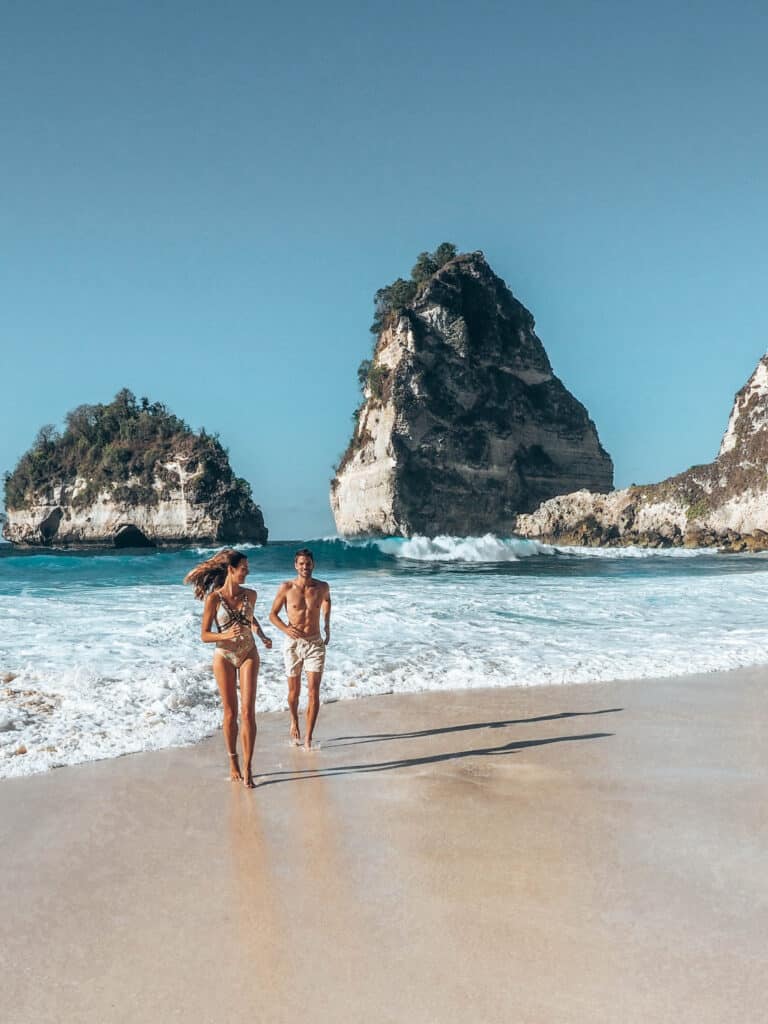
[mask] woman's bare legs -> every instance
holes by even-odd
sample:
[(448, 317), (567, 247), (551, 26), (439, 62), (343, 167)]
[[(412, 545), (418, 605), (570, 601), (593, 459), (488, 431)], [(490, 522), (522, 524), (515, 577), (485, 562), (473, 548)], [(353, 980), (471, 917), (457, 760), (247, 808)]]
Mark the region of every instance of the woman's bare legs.
[(213, 660), (213, 671), (221, 696), (223, 707), (223, 730), (225, 742), (230, 758), (230, 781), (241, 781), (243, 777), (239, 767), (237, 752), (238, 723), (237, 704), (237, 673), (233, 665), (224, 656), (216, 655)]
[(244, 765), (243, 780), (247, 788), (254, 788), (251, 770), (251, 765), (257, 730), (255, 715), (255, 706), (259, 661), (258, 655), (254, 649), (253, 656), (248, 658), (240, 667), (240, 686), (242, 741)]

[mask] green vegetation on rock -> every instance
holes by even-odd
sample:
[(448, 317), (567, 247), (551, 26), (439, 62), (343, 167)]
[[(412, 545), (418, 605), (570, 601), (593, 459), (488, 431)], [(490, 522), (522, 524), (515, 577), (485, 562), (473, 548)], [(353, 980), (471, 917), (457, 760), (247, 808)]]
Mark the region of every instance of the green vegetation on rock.
[[(375, 315), (370, 330), (377, 338), (385, 328), (413, 302), (425, 284), (447, 263), (457, 255), (457, 247), (451, 242), (443, 242), (432, 252), (424, 251), (419, 254), (411, 271), (410, 279), (399, 278), (376, 292), (374, 297)], [(361, 391), (369, 390), (371, 402), (382, 403), (387, 399), (390, 386), (391, 372), (387, 367), (376, 364), (375, 358), (365, 358), (359, 364), (357, 374)], [(340, 472), (357, 446), (363, 442), (358, 436), (335, 465), (334, 473)], [(357, 424), (365, 401), (352, 412), (353, 421)]]
[[(377, 337), (385, 327), (389, 325), (394, 317), (401, 314), (414, 300), (424, 284), (448, 262), (457, 255), (457, 248), (453, 243), (443, 242), (432, 253), (425, 251), (419, 254), (409, 279), (398, 278), (389, 285), (378, 290), (374, 295), (375, 315), (370, 331)], [(389, 372), (384, 368), (375, 366), (373, 360), (366, 358), (361, 361), (358, 368), (358, 379), (362, 391), (369, 387), (373, 399), (377, 401), (383, 400)]]
[(375, 316), (370, 331), (377, 336), (388, 323), (392, 316), (398, 314), (413, 301), (422, 285), (458, 253), (456, 246), (448, 242), (443, 242), (431, 253), (425, 251), (418, 255), (409, 280), (398, 278), (389, 285), (378, 290), (374, 295)]
[(21, 458), (12, 473), (5, 473), (5, 499), (8, 510), (22, 510), (31, 500), (52, 499), (54, 487), (73, 488), (76, 480), (86, 484), (70, 497), (73, 508), (84, 508), (106, 491), (114, 501), (130, 505), (155, 505), (179, 486), (179, 472), (167, 463), (181, 464), (185, 473), (194, 475), (187, 485), (187, 499), (193, 502), (209, 502), (212, 511), (223, 511), (229, 516), (248, 515), (253, 509), (250, 484), (232, 473), (227, 453), (217, 437), (202, 430), (197, 433), (159, 402), (151, 403), (146, 397), (139, 400), (128, 389), (121, 390), (110, 404), (82, 405), (67, 414), (63, 433), (50, 424), (40, 429), (31, 448)]
[(703, 518), (709, 513), (710, 509), (709, 502), (703, 497), (689, 503), (686, 508), (686, 517), (689, 521)]

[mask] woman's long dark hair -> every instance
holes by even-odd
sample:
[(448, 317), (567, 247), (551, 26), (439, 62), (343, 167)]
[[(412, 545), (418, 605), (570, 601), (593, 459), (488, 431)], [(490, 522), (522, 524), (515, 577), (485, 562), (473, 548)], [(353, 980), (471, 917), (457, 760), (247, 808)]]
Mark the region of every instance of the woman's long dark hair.
[(195, 597), (202, 601), (211, 590), (221, 587), (226, 580), (228, 567), (236, 568), (247, 556), (241, 552), (230, 548), (225, 548), (212, 557), (199, 564), (185, 576), (183, 583), (193, 585)]

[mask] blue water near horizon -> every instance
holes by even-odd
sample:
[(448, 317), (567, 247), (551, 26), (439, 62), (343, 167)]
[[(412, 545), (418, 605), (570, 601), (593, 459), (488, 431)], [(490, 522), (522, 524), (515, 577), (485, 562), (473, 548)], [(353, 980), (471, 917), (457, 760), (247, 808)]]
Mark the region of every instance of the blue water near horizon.
[[(321, 694), (326, 701), (384, 693), (486, 686), (523, 686), (665, 676), (768, 663), (768, 558), (764, 555), (719, 555), (710, 551), (554, 548), (528, 540), (488, 538), (389, 539), (366, 543), (327, 539), (313, 541), (318, 576), (332, 583), (333, 635)], [(29, 774), (61, 765), (197, 741), (219, 728), (220, 704), (210, 668), (212, 649), (199, 641), (201, 605), (181, 582), (187, 571), (215, 549), (22, 551), (0, 544), (0, 777)], [(293, 575), (294, 542), (280, 542), (261, 547), (245, 545), (250, 565), (248, 584), (258, 590), (257, 613), (276, 646), (262, 653), (257, 712), (286, 708), (280, 636), (268, 623), (269, 606), (279, 582)]]

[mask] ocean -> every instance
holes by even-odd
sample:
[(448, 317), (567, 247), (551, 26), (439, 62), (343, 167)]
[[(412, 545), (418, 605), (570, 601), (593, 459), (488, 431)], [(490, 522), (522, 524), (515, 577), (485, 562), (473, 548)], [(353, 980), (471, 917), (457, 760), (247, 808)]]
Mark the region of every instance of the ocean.
[[(768, 662), (768, 558), (764, 555), (716, 555), (712, 551), (555, 548), (527, 540), (487, 538), (392, 539), (353, 543), (331, 538), (309, 542), (316, 555), (316, 576), (330, 581), (333, 601), (332, 638), (322, 688), (323, 702), (392, 692), (547, 684), (570, 685), (599, 680), (645, 678), (728, 669)], [(86, 761), (200, 741), (220, 728), (220, 704), (211, 671), (212, 647), (198, 640), (202, 606), (182, 583), (185, 572), (216, 549), (22, 553), (3, 543), (0, 556), (0, 777), (21, 776)], [(286, 708), (280, 634), (268, 624), (268, 611), (278, 583), (292, 575), (294, 549), (303, 542), (241, 547), (250, 557), (248, 585), (258, 590), (257, 615), (275, 643), (272, 652), (262, 649), (256, 712)], [(322, 742), (322, 715), (316, 737)]]

